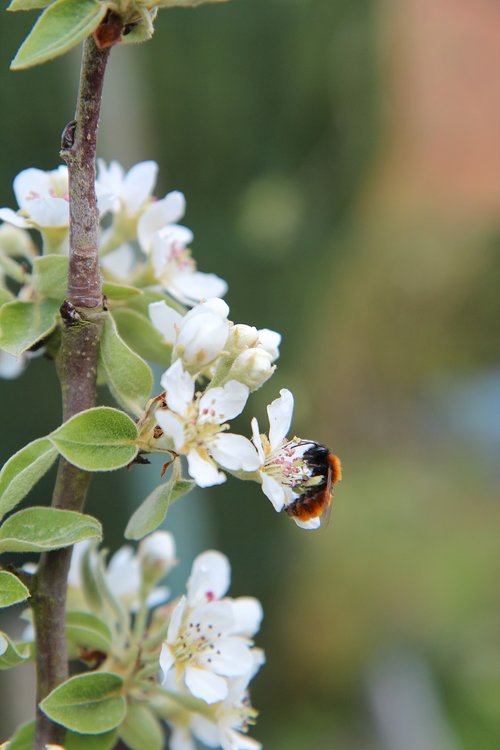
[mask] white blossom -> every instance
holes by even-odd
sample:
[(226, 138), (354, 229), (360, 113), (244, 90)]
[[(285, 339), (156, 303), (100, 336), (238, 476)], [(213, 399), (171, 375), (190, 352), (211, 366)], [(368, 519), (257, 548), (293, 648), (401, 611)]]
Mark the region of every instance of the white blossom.
[(255, 660), (252, 637), (258, 629), (262, 616), (262, 611), (259, 601), (249, 597), (235, 600), (224, 596), (229, 585), (230, 573), (229, 562), (225, 556), (215, 551), (207, 551), (195, 559), (187, 588), (187, 594), (180, 599), (171, 616), (166, 639), (161, 650), (160, 663), (165, 683), (172, 683), (172, 676), (181, 689), (186, 688), (195, 697), (210, 705), (226, 699), (230, 691), (230, 679), (240, 677), (246, 678), (253, 673)]
[(207, 389), (202, 395), (195, 393), (195, 380), (189, 373), (184, 371), (181, 361), (177, 360), (162, 376), (161, 382), (166, 391), (167, 408), (161, 408), (156, 410), (156, 419), (166, 438), (177, 453), (187, 457), (189, 474), (201, 488), (225, 482), (225, 476), (218, 468), (217, 464), (231, 471), (254, 471), (260, 462), (251, 442), (245, 437), (225, 432), (229, 425), (225, 422), (235, 417), (243, 410), (249, 394), (248, 387), (236, 381), (229, 381), (224, 386)]
[(224, 348), (228, 336), (230, 324), (227, 318), (229, 311), (227, 304), (219, 298), (213, 298), (196, 306), (183, 316), (175, 310), (162, 301), (149, 304), (149, 314), (153, 324), (163, 337), (165, 342), (173, 346), (173, 359), (181, 359), (184, 366), (191, 371), (198, 372), (211, 363), (218, 357)]
[[(110, 592), (133, 612), (139, 607), (143, 580), (141, 560), (130, 545), (125, 545), (115, 552), (110, 559), (105, 570), (105, 580)], [(73, 595), (77, 594), (83, 587), (82, 566), (84, 556), (91, 547), (91, 542), (83, 541), (74, 545), (68, 578), (68, 586)], [(153, 607), (163, 602), (168, 598), (169, 590), (165, 587), (156, 587), (148, 595), (148, 606)], [(98, 563), (97, 551), (90, 549), (90, 568), (95, 569)]]
[(184, 195), (178, 191), (171, 191), (162, 199), (154, 202), (149, 205), (142, 214), (138, 222), (137, 231), (138, 241), (143, 251), (147, 256), (151, 253), (154, 239), (158, 233), (161, 235), (174, 231), (178, 228), (184, 231), (184, 238), (188, 238), (186, 244), (190, 243), (193, 236), (189, 229), (178, 224), (178, 221), (184, 216), (186, 203)]
[(185, 305), (193, 305), (204, 299), (215, 297), (222, 297), (227, 291), (227, 283), (215, 274), (197, 271), (196, 264), (188, 247), (193, 238), (191, 231), (181, 225), (167, 225), (164, 229), (156, 233), (152, 240), (152, 259), (154, 274), (164, 289)]
[(173, 535), (166, 531), (159, 530), (145, 537), (140, 543), (138, 549), (138, 556), (143, 572), (146, 570), (155, 572), (158, 578), (164, 575), (177, 564), (175, 541)]
[[(66, 166), (61, 165), (57, 169), (46, 171), (35, 168), (29, 168), (19, 173), (13, 181), (13, 188), (20, 211), (16, 212), (9, 208), (0, 208), (0, 219), (17, 227), (26, 229), (34, 227), (41, 230), (60, 230), (69, 228), (69, 200), (68, 171)], [(97, 194), (99, 210), (103, 213), (109, 209), (109, 196), (100, 190)]]
[[(304, 458), (304, 453), (311, 447), (312, 442), (296, 438), (290, 439), (286, 438), (292, 420), (294, 401), (290, 390), (281, 389), (279, 398), (273, 401), (267, 408), (270, 426), (269, 437), (260, 434), (257, 420), (252, 418), (252, 441), (258, 453), (260, 465), (258, 472), (263, 491), (278, 512), (298, 498), (307, 486), (312, 476), (311, 470)], [(320, 521), (319, 517), (305, 522), (294, 518), (295, 523), (303, 528), (310, 529), (318, 528)]]
[(136, 216), (150, 198), (155, 185), (159, 166), (153, 161), (146, 161), (138, 163), (125, 172), (124, 168), (116, 161), (111, 161), (108, 167), (103, 159), (98, 159), (98, 176), (96, 182), (96, 187), (110, 196), (110, 208), (113, 213), (123, 213), (130, 217)]

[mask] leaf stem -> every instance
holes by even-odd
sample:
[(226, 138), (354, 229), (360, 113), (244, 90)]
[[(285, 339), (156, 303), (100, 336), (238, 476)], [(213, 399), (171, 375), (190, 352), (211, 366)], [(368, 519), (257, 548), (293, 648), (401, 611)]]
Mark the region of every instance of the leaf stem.
[[(84, 44), (76, 117), (64, 130), (61, 155), (68, 165), (70, 210), (70, 254), (67, 299), (61, 308), (62, 327), (60, 348), (55, 362), (61, 385), (64, 421), (81, 411), (95, 406), (97, 362), (104, 315), (103, 311), (98, 249), (99, 216), (95, 191), (95, 164), (96, 140), (103, 82), (109, 50), (100, 50), (90, 36)], [(32, 600), (37, 646), (37, 704), (59, 684), (68, 678), (65, 626), (66, 590), (72, 547), (46, 553), (41, 556)], [(91, 475), (60, 459), (52, 501), (53, 507), (82, 511)], [(64, 742), (64, 728), (52, 722), (37, 708), (34, 750), (43, 750), (46, 744)]]

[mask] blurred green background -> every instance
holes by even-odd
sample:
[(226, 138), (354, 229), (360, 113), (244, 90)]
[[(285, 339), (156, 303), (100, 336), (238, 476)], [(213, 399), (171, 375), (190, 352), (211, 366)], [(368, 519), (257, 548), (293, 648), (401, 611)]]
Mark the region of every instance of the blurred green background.
[[(265, 406), (286, 386), (296, 394), (295, 433), (327, 444), (343, 459), (344, 481), (338, 486), (330, 525), (317, 532), (304, 532), (273, 509), (257, 487), (234, 482), (191, 496), (171, 509), (165, 526), (175, 532), (182, 564), (174, 576), (174, 590), (180, 591), (195, 553), (212, 546), (229, 554), (233, 568), (232, 595), (252, 594), (262, 599), (266, 615), (259, 641), (269, 660), (254, 684), (253, 700), (261, 713), (254, 735), (270, 750), (488, 750), (500, 747), (500, 560), (499, 529), (500, 369), (499, 365), (500, 199), (500, 12), (493, 3), (449, 0), (235, 0), (225, 5), (160, 13), (152, 43), (113, 50), (100, 129), (99, 155), (129, 165), (150, 157), (160, 164), (159, 196), (171, 189), (184, 190), (189, 204), (185, 222), (195, 232), (194, 253), (200, 268), (227, 278), (232, 320), (280, 330), (284, 337), (279, 370), (254, 398), (252, 410), (265, 427)], [(10, 184), (24, 167), (55, 168), (62, 126), (73, 116), (79, 52), (24, 73), (10, 73), (7, 66), (34, 17), (3, 14), (0, 23), (0, 205), (15, 206)], [(59, 424), (58, 392), (50, 363), (39, 357), (19, 380), (2, 382), (1, 458)], [(130, 510), (158, 483), (158, 464), (96, 479), (88, 509), (103, 519), (108, 547), (119, 545)], [(6, 737), (31, 705), (26, 673), (3, 674), (0, 725)], [(31, 496), (39, 503), (50, 498), (51, 476)], [(250, 413), (237, 426), (248, 435)]]

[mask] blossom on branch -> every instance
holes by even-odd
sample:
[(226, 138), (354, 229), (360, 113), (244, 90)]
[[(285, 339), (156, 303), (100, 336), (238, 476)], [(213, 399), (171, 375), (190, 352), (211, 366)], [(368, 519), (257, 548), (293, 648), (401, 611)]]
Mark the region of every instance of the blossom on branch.
[(255, 671), (255, 652), (251, 638), (259, 628), (262, 617), (262, 608), (258, 601), (250, 597), (234, 599), (225, 596), (229, 585), (230, 573), (229, 562), (225, 556), (215, 551), (207, 551), (195, 559), (187, 588), (187, 595), (183, 596), (172, 613), (166, 639), (161, 649), (160, 664), (163, 674), (163, 683), (170, 687), (180, 686), (181, 690), (185, 687), (195, 697), (209, 704), (213, 704), (227, 699), (230, 693), (230, 679), (243, 677), (247, 682)]
[(187, 456), (189, 474), (201, 488), (225, 482), (225, 474), (218, 469), (218, 465), (231, 471), (254, 471), (259, 466), (259, 461), (251, 442), (243, 436), (225, 432), (229, 426), (226, 421), (232, 419), (242, 412), (250, 392), (246, 386), (236, 381), (230, 381), (221, 387), (209, 388), (203, 394), (195, 393), (195, 379), (183, 368), (181, 360), (177, 360), (162, 376), (161, 382), (166, 391), (166, 408), (157, 409), (155, 416), (165, 438), (176, 453)]

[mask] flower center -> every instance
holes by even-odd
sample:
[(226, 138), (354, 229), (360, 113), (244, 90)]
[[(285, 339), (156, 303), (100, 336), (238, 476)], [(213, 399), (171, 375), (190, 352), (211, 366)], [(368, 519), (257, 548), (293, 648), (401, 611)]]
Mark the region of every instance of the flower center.
[[(216, 630), (213, 624), (190, 620), (184, 627), (177, 639), (171, 648), (177, 662), (183, 664), (195, 661), (198, 655), (205, 652), (213, 651), (214, 654), (220, 655), (220, 650), (218, 650), (212, 641), (216, 638), (220, 638), (222, 634)], [(211, 658), (209, 655), (206, 661), (210, 664)]]

